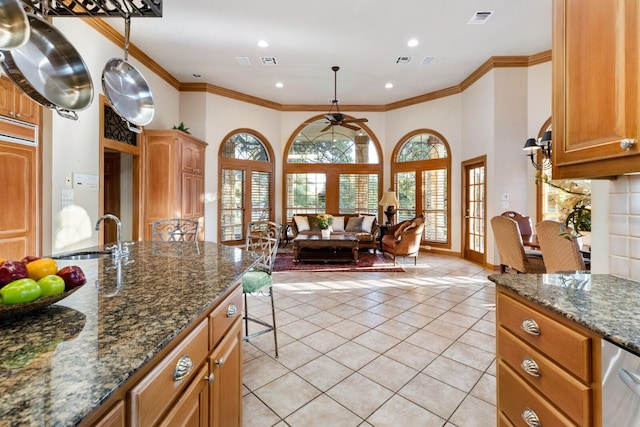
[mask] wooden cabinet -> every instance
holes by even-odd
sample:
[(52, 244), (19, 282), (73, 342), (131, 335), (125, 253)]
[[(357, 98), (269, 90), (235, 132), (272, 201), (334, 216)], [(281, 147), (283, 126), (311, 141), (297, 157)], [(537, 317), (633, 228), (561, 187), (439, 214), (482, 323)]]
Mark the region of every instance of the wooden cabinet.
[(212, 376), (212, 388), (210, 398), (210, 415), (211, 419), (210, 426), (215, 427), (238, 427), (242, 425), (242, 321), (241, 317), (242, 303), (242, 288), (238, 287), (210, 316), (210, 341), (214, 347), (209, 357), (210, 372)]
[[(524, 418), (537, 419), (540, 425), (587, 426), (600, 426), (600, 406), (599, 337), (593, 333), (508, 291), (497, 289), (497, 377), (499, 425), (523, 425)], [(532, 420), (530, 425), (537, 425)]]
[[(640, 151), (638, 111), (638, 0), (554, 0), (552, 65), (553, 69), (553, 169), (552, 174), (554, 179), (610, 176), (640, 171)], [(628, 139), (634, 140), (635, 144), (628, 149), (621, 147), (621, 143)]]
[(37, 125), (39, 123), (40, 105), (30, 98), (7, 77), (2, 76), (0, 79), (0, 115), (23, 121)]
[(159, 425), (162, 427), (197, 427), (209, 425), (209, 390), (208, 373), (209, 369), (206, 364), (200, 370), (192, 381), (190, 385), (185, 391), (166, 417)]
[(119, 401), (119, 402), (115, 404), (113, 408), (104, 415), (99, 421), (95, 423), (95, 427), (125, 427), (125, 406), (123, 401)]
[[(157, 220), (171, 218), (200, 219), (204, 216), (204, 167), (206, 143), (190, 135), (178, 130), (144, 130), (143, 163), (144, 233), (145, 239), (150, 240), (152, 231), (152, 223)], [(201, 229), (200, 236), (204, 235)]]

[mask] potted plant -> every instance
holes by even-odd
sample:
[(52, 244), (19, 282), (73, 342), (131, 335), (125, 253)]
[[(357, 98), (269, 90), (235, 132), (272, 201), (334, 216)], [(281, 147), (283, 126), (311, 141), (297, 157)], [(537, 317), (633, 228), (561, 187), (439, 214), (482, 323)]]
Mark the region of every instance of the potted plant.
[(321, 230), (321, 234), (323, 239), (328, 239), (330, 236), (330, 231), (331, 233), (330, 227), (333, 222), (333, 216), (329, 214), (317, 214), (317, 222), (318, 226)]
[(570, 231), (563, 234), (568, 238), (575, 238), (584, 236), (585, 233), (591, 233), (591, 195), (590, 188), (581, 181), (563, 180), (552, 180), (545, 174), (541, 174), (536, 177), (536, 183), (540, 182), (556, 189), (560, 190), (555, 198), (556, 205), (558, 206), (561, 219)]

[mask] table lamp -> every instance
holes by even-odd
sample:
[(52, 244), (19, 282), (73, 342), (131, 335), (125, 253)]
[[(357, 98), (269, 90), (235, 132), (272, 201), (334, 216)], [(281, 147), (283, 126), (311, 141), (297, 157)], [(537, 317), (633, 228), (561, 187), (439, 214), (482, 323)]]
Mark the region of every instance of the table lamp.
[(379, 202), (379, 206), (387, 206), (387, 208), (384, 212), (387, 218), (387, 225), (394, 225), (394, 219), (396, 212), (396, 206), (400, 203), (396, 195), (395, 191), (389, 190), (384, 192), (382, 197)]

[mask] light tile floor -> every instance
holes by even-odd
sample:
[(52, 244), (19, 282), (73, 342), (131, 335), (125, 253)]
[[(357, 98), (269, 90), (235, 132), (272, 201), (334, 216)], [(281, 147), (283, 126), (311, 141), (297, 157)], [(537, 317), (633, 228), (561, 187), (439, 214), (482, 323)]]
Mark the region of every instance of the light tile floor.
[[(495, 393), (495, 296), (493, 283), (485, 277), (493, 272), (456, 257), (422, 253), (415, 267), (412, 260), (400, 260), (407, 272), (400, 273), (274, 273), (274, 294), (277, 312), (279, 358), (274, 358), (272, 333), (264, 334), (244, 343), (243, 425), (248, 427), (275, 426), (379, 426), (496, 426)], [(249, 297), (249, 310), (252, 315), (270, 316), (270, 306), (263, 297)]]

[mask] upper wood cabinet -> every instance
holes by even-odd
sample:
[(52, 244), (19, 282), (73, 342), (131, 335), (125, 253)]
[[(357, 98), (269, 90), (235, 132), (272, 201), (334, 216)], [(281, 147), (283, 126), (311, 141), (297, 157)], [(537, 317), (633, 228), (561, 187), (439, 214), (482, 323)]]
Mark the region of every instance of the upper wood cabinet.
[[(144, 235), (146, 240), (151, 240), (152, 223), (157, 220), (171, 218), (200, 219), (204, 214), (204, 164), (206, 143), (190, 135), (178, 130), (144, 130), (143, 156), (144, 160), (143, 175), (144, 219)], [(200, 236), (204, 235), (201, 230)]]
[(38, 125), (39, 121), (40, 106), (30, 98), (9, 79), (3, 76), (0, 79), (0, 115)]
[[(638, 0), (554, 0), (552, 65), (553, 71), (553, 166), (552, 175), (554, 179), (610, 176), (640, 171), (640, 149), (638, 139), (638, 88), (637, 84), (638, 64)], [(620, 145), (629, 138), (636, 142), (629, 150)]]

